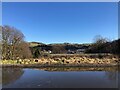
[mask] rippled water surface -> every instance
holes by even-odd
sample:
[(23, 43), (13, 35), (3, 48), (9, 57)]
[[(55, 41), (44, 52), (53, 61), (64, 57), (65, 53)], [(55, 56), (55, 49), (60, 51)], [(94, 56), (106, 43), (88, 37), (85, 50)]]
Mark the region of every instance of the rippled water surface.
[(75, 67), (69, 68), (63, 67), (61, 68), (4, 68), (2, 69), (3, 77), (3, 87), (6, 88), (117, 88), (118, 86), (118, 75), (119, 71), (117, 67), (97, 68), (91, 68)]

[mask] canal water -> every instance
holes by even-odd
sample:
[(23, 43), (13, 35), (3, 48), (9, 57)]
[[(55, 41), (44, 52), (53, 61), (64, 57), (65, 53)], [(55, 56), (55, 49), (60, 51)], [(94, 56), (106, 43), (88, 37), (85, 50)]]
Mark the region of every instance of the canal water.
[(104, 68), (98, 67), (100, 68), (95, 68), (85, 67), (87, 68), (79, 67), (68, 67), (52, 68), (46, 67), (48, 68), (3, 68), (2, 71), (2, 87), (5, 88), (117, 88), (118, 86), (118, 76), (119, 71), (117, 67), (110, 67)]

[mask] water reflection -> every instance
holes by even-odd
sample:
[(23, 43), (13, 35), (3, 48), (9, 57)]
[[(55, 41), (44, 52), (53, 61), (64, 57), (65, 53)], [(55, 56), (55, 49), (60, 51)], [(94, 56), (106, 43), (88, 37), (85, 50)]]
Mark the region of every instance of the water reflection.
[(24, 73), (23, 69), (19, 68), (3, 68), (2, 71), (2, 84), (4, 85), (15, 82), (16, 80), (20, 78), (23, 74)]
[(119, 77), (120, 71), (120, 67), (112, 67), (108, 69), (110, 70), (108, 71), (107, 69), (105, 72), (107, 77), (111, 80), (116, 80), (116, 78), (118, 83), (119, 79), (118, 81)]
[(52, 68), (46, 67), (48, 68), (22, 68), (24, 69), (18, 68), (3, 68), (3, 86), (7, 88), (27, 88), (113, 88), (118, 87), (118, 83), (117, 81), (118, 77), (117, 76), (120, 69), (117, 67), (99, 67), (95, 68), (85, 67), (58, 67), (60, 68), (54, 67), (50, 67)]
[(109, 71), (106, 71), (106, 76), (111, 80), (116, 80), (118, 78), (118, 74), (116, 70), (116, 73), (114, 70), (113, 72), (111, 71), (107, 72)]
[(32, 68), (30, 69), (38, 70), (42, 70), (51, 72), (56, 71), (62, 71), (60, 72), (65, 71), (112, 71), (110, 72), (118, 71), (118, 67), (45, 67), (47, 68), (43, 67), (45, 68)]
[(115, 80), (118, 79), (118, 72), (120, 71), (120, 67), (71, 67), (73, 68), (69, 67), (60, 67), (54, 68), (56, 67), (52, 67), (48, 68), (34, 68), (32, 69), (38, 70), (42, 70), (52, 72), (58, 71), (61, 72), (66, 71), (64, 72), (77, 71), (104, 71), (106, 75), (107, 78), (111, 80)]

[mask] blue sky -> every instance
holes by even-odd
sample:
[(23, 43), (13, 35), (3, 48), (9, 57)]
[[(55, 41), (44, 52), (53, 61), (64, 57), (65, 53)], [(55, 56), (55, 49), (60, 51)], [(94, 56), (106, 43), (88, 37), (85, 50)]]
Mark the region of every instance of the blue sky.
[(117, 39), (118, 37), (118, 3), (113, 2), (111, 3), (104, 2), (102, 3), (97, 3), (93, 2), (89, 3), (84, 2), (86, 3), (81, 2), (77, 3), (64, 2), (64, 3), (43, 2), (35, 3), (31, 2), (17, 2), (5, 3), (4, 1), (2, 8), (3, 9), (2, 14), (2, 24), (4, 25), (8, 25), (13, 26), (20, 30), (24, 33), (26, 42), (27, 41), (34, 41), (46, 43), (62, 43), (66, 42), (73, 43), (89, 43), (93, 42), (93, 38), (97, 35), (101, 35), (108, 38), (113, 39)]

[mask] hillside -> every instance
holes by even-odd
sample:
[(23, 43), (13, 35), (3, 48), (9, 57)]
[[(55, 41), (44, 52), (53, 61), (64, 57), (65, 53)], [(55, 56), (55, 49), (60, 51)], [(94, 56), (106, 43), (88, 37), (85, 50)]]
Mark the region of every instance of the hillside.
[[(37, 52), (46, 51), (51, 51), (53, 55), (54, 54), (65, 54), (69, 53), (73, 54), (77, 52), (77, 53), (81, 53), (81, 52), (88, 53), (120, 53), (119, 48), (120, 47), (118, 47), (120, 43), (120, 38), (119, 40), (115, 40), (111, 42), (107, 42), (100, 45), (92, 44), (76, 44), (64, 43), (56, 44), (58, 43), (54, 44), (47, 44), (36, 42), (29, 42), (30, 48), (32, 52), (33, 53), (37, 51)], [(81, 50), (81, 49), (85, 49), (82, 51), (80, 51)], [(80, 52), (77, 51), (80, 50), (78, 51)]]
[(30, 46), (30, 47), (34, 47), (40, 45), (46, 45), (44, 43), (36, 42), (28, 42)]
[(110, 42), (108, 42), (101, 44), (97, 44), (99, 45), (95, 44), (91, 45), (89, 49), (88, 48), (87, 53), (112, 53), (116, 54), (120, 53), (119, 44), (120, 46), (120, 39), (116, 40)]

